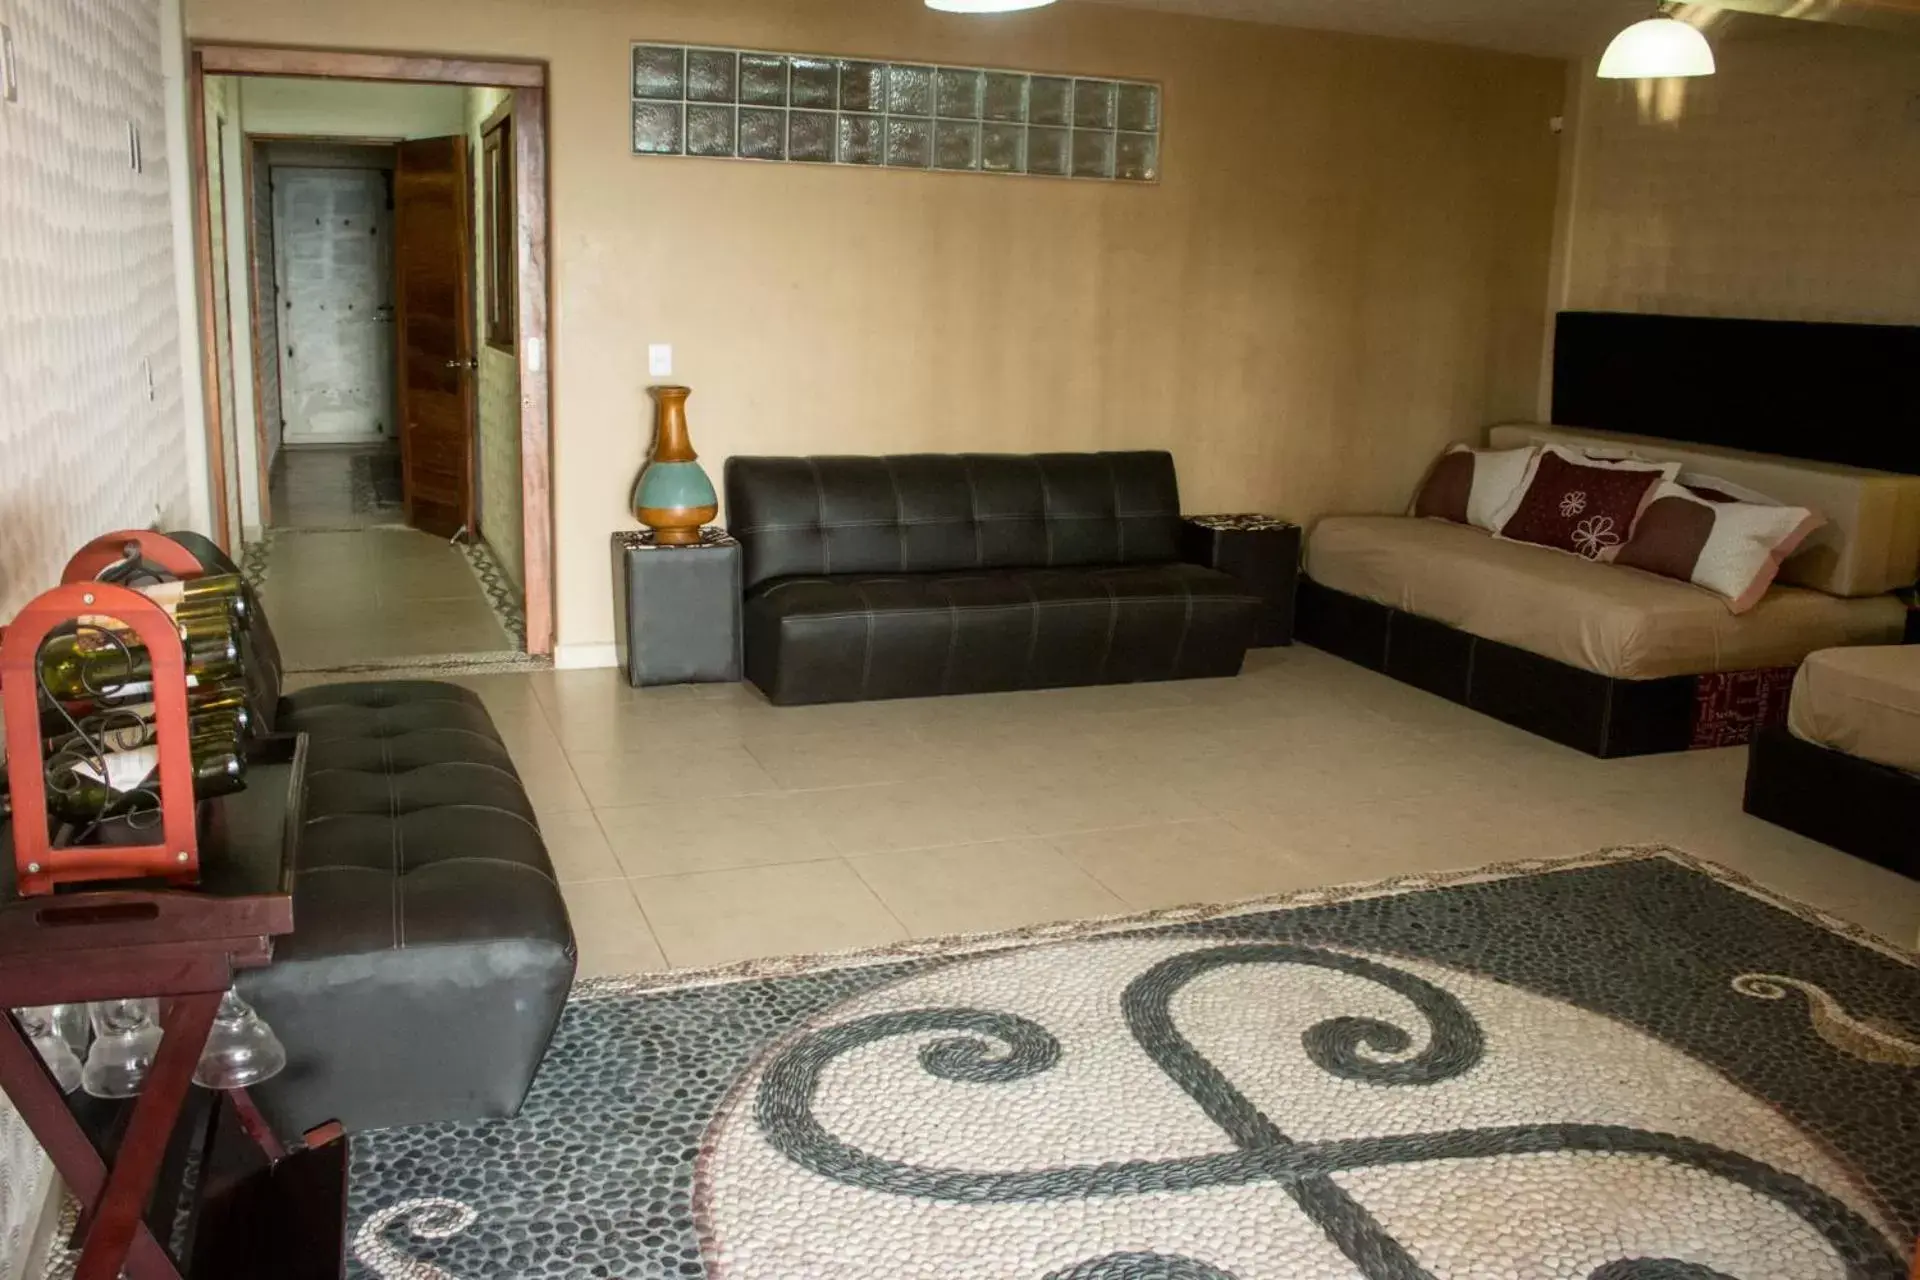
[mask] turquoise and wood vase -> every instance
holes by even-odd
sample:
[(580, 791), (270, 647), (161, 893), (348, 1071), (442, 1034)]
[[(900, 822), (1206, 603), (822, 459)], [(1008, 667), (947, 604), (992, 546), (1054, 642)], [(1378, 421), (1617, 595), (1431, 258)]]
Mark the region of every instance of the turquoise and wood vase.
[(656, 435), (651, 458), (636, 481), (632, 502), (635, 517), (653, 530), (657, 544), (690, 545), (699, 543), (702, 526), (718, 513), (717, 493), (698, 462), (688, 434), (685, 405), (691, 389), (679, 386), (653, 386), (648, 389), (656, 403)]

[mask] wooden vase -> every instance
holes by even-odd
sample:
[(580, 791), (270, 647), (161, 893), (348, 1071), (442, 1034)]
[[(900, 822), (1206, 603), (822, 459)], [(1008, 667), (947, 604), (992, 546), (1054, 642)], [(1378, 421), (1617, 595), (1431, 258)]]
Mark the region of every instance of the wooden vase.
[(689, 437), (685, 407), (691, 389), (679, 386), (655, 386), (648, 388), (656, 403), (654, 444), (650, 460), (636, 481), (632, 502), (635, 518), (653, 530), (656, 542), (667, 545), (690, 545), (699, 543), (703, 524), (718, 514), (717, 494), (699, 463)]

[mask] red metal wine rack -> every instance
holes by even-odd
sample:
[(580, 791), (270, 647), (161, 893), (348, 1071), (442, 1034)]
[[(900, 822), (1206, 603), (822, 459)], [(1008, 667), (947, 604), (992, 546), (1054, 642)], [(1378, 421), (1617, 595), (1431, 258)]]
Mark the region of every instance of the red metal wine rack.
[[(160, 535), (135, 531), (107, 535), (83, 548), (68, 565), (65, 582), (30, 601), (0, 636), (0, 702), (5, 714), (8, 775), (13, 807), (13, 842), (19, 894), (42, 895), (65, 883), (158, 877), (175, 882), (197, 881), (200, 868), (189, 739), (186, 659), (180, 633), (170, 613), (141, 593), (116, 584), (79, 580), (122, 558), (129, 543), (137, 544), (146, 560), (183, 577), (200, 575), (197, 561), (187, 573), (177, 567), (186, 551)], [(158, 843), (56, 844), (49, 827), (39, 677), (41, 643), (56, 629), (88, 615), (116, 618), (134, 631), (150, 656), (158, 765), (160, 814)]]

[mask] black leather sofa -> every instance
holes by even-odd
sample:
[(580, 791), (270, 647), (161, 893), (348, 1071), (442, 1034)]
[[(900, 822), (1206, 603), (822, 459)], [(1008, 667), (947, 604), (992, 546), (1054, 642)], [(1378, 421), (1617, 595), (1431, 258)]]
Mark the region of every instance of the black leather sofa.
[(1238, 674), (1264, 605), (1255, 594), (1225, 573), (1180, 561), (1180, 504), (1171, 454), (1142, 452), (1033, 455), (906, 455), (879, 457), (732, 457), (724, 468), (729, 531), (744, 547), (744, 674), (775, 703), (785, 705)]
[[(290, 1136), (335, 1119), (350, 1131), (513, 1115), (519, 1109), (558, 1022), (574, 974), (576, 953), (567, 912), (530, 803), (488, 713), (472, 691), (444, 682), (400, 679), (320, 685), (282, 696), (278, 648), (262, 610), (254, 610), (245, 640), (254, 706), (273, 732), (308, 735), (308, 788), (294, 895), (295, 933), (277, 942), (273, 964), (241, 974), (240, 991), (266, 1017), (288, 1049), (289, 1067), (253, 1092), (277, 1131)], [(197, 534), (172, 534), (212, 572), (235, 572), (231, 560)]]

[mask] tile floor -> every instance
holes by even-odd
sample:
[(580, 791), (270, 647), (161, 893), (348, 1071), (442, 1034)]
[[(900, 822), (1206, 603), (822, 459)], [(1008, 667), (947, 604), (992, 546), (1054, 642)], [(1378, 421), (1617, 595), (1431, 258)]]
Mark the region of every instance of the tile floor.
[(1742, 814), (1744, 748), (1599, 762), (1305, 647), (1255, 652), (1240, 679), (777, 709), (744, 684), (631, 690), (610, 670), (465, 677), (490, 705), (537, 807), (574, 918), (584, 974), (717, 964), (744, 958), (865, 946), (895, 939), (1127, 912), (1532, 856), (1576, 855), (1612, 843), (1662, 841), (1721, 862), (1910, 947), (1920, 922), (1920, 885)]
[(395, 476), (370, 483), (368, 458), (392, 468), (391, 450), (344, 448), (289, 449), (278, 463), (271, 491), (272, 528), (262, 598), (288, 670), (308, 671), (454, 655), (506, 654), (520, 648), (501, 624), (463, 552), (444, 539), (403, 527)]
[(339, 531), (276, 529), (270, 543), (262, 599), (288, 670), (303, 671), (449, 655), (503, 653), (517, 649), (487, 599), (463, 552), (443, 539), (406, 528), (382, 527)]
[[(276, 459), (269, 490), (269, 506), (273, 527), (344, 529), (403, 522), (404, 510), (398, 493), (396, 447), (390, 444), (367, 447), (287, 447)], [(356, 469), (366, 476), (377, 470), (386, 476), (388, 484), (354, 484)]]

